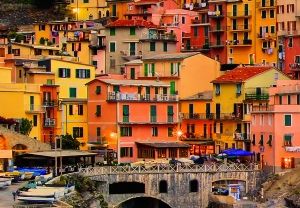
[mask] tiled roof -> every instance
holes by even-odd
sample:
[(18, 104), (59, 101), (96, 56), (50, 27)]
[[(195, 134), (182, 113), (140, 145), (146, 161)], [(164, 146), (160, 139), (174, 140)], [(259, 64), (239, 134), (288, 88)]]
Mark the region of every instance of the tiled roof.
[(170, 53), (158, 54), (144, 57), (143, 60), (148, 60), (146, 61), (155, 60), (180, 60), (196, 55), (201, 54), (198, 52), (191, 52), (187, 53)]
[(267, 66), (248, 66), (246, 67), (238, 67), (228, 72), (212, 81), (212, 83), (234, 83), (243, 82), (250, 78), (274, 68), (275, 67)]
[(153, 28), (157, 28), (157, 24), (156, 26), (154, 23), (144, 20), (117, 20), (107, 25), (107, 27), (134, 27), (132, 26), (140, 27)]

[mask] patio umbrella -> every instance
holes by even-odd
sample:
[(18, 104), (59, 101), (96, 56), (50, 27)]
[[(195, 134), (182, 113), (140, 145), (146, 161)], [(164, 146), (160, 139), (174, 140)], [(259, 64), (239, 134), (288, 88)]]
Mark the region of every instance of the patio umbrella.
[(241, 149), (228, 149), (226, 150), (225, 150), (221, 153), (228, 155), (230, 157), (246, 156), (250, 156), (254, 154), (251, 152), (246, 151)]

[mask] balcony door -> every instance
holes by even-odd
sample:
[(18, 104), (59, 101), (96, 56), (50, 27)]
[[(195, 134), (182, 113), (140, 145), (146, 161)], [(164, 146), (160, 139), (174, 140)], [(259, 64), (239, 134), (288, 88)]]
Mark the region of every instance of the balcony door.
[(216, 118), (219, 119), (220, 119), (220, 109), (221, 107), (220, 103), (216, 103)]
[(130, 56), (135, 56), (136, 54), (136, 43), (132, 42), (130, 43), (129, 44), (129, 48)]
[(237, 5), (233, 5), (232, 9), (233, 13), (233, 16), (237, 16)]
[(193, 104), (189, 104), (189, 118), (193, 118), (194, 110), (194, 105)]
[(206, 117), (207, 119), (210, 118), (210, 112), (211, 114), (210, 107), (210, 103), (206, 103)]

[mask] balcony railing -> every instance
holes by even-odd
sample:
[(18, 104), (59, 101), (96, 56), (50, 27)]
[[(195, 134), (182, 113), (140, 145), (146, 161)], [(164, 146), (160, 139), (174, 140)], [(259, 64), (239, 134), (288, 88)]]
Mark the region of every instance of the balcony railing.
[(288, 65), (290, 66), (291, 70), (295, 71), (299, 71), (300, 69), (300, 63), (293, 63)]
[(143, 101), (143, 102), (147, 101), (151, 101), (168, 102), (177, 102), (178, 100), (178, 95), (161, 95), (157, 94), (155, 95), (149, 94), (145, 94), (127, 93), (121, 93), (109, 92), (108, 95), (107, 100), (110, 101)]
[(167, 120), (168, 123), (173, 123), (174, 121), (174, 116), (172, 115), (168, 115)]
[(212, 18), (224, 18), (224, 15), (222, 10), (220, 11), (208, 11), (208, 16)]
[(129, 122), (129, 116), (123, 116), (123, 121), (124, 123)]
[(156, 123), (157, 121), (157, 116), (150, 116), (150, 122), (152, 123)]
[(221, 48), (225, 46), (225, 42), (223, 41), (222, 41), (216, 40), (218, 41), (210, 42), (210, 48)]
[(276, 7), (275, 4), (275, 0), (271, 1), (261, 1), (260, 5), (259, 3), (259, 8), (262, 9), (275, 8)]
[(41, 113), (45, 112), (45, 110), (43, 106), (39, 105), (29, 105), (24, 109), (26, 109), (26, 113)]
[(222, 113), (218, 114), (215, 114), (215, 119), (220, 120), (242, 120), (243, 118), (243, 114), (239, 113), (241, 114), (235, 113), (237, 114), (231, 113)]
[(68, 37), (67, 40), (69, 42), (78, 42), (85, 41), (89, 41), (89, 38), (85, 37), (73, 36), (75, 37)]
[(53, 107), (58, 106), (58, 101), (56, 100), (47, 100), (43, 101), (43, 106), (46, 107)]
[(246, 39), (248, 40), (233, 40), (229, 42), (230, 45), (235, 46), (251, 46), (252, 44), (252, 40), (250, 39)]
[(237, 141), (250, 141), (250, 135), (245, 133), (234, 133), (234, 139)]
[(232, 12), (228, 12), (227, 15), (229, 18), (247, 18), (251, 17), (251, 11), (249, 10), (246, 10), (242, 11), (238, 11)]
[(251, 29), (251, 25), (247, 24), (249, 25), (234, 25), (228, 26), (228, 30), (233, 31), (250, 31)]
[(200, 46), (197, 46), (193, 45), (195, 46), (188, 45), (184, 47), (181, 51), (184, 52), (194, 51), (207, 52), (210, 50), (210, 47), (208, 43)]
[(214, 114), (210, 113), (204, 114), (206, 113), (192, 113), (194, 114), (187, 113), (183, 113), (182, 115), (182, 119), (194, 119), (198, 120), (196, 119), (201, 120), (212, 119), (214, 118)]
[(268, 100), (269, 98), (269, 94), (267, 93), (263, 93), (259, 94), (255, 93), (246, 93), (245, 96), (245, 100)]
[(213, 26), (210, 27), (210, 32), (214, 33), (221, 32), (225, 32), (226, 28), (225, 26), (218, 25), (216, 26), (211, 27)]
[(191, 24), (196, 25), (206, 25), (210, 24), (207, 18), (206, 20), (199, 19), (195, 20), (197, 19), (193, 19), (192, 21), (191, 19)]
[(259, 39), (268, 40), (275, 39), (276, 37), (275, 33), (258, 33), (257, 36)]
[(264, 105), (259, 105), (257, 106), (252, 106), (252, 110), (251, 113), (256, 112), (267, 112), (274, 111), (274, 106)]
[(197, 133), (189, 132), (185, 132), (181, 138), (182, 141), (197, 140), (213, 141), (212, 138), (212, 134), (209, 132), (201, 134)]
[(208, 3), (204, 2), (202, 3), (189, 3), (183, 4), (182, 8), (185, 9), (192, 10), (196, 10), (207, 9), (208, 7)]
[(50, 118), (46, 118), (44, 121), (44, 127), (55, 127), (56, 121), (55, 119)]
[(94, 146), (100, 145), (100, 146), (108, 144), (108, 142), (106, 138), (105, 137), (98, 136), (90, 138), (90, 141), (92, 141), (87, 143), (90, 144)]

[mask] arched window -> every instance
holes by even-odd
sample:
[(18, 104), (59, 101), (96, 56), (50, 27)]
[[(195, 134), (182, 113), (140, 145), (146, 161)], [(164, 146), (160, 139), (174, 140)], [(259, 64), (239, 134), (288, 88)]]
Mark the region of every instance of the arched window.
[(168, 185), (166, 180), (161, 180), (159, 183), (159, 193), (167, 193), (168, 191)]
[(106, 17), (109, 17), (109, 11), (107, 9), (106, 13)]
[(190, 183), (190, 187), (189, 188), (190, 192), (198, 192), (199, 190), (199, 184), (197, 180), (195, 179), (193, 180), (191, 180)]

